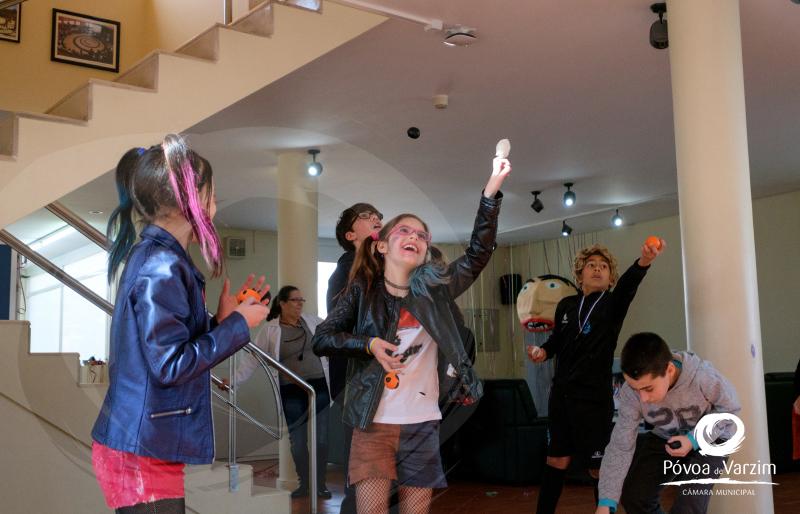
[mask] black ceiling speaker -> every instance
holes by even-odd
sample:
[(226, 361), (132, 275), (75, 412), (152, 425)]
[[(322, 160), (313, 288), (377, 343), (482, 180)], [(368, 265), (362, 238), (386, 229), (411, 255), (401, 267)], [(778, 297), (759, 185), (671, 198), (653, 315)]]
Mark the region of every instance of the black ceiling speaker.
[(659, 19), (652, 24), (650, 28), (650, 45), (657, 49), (664, 49), (668, 48), (668, 30), (667, 21), (662, 18), (667, 9), (666, 3), (655, 3), (650, 6), (651, 10), (659, 16)]

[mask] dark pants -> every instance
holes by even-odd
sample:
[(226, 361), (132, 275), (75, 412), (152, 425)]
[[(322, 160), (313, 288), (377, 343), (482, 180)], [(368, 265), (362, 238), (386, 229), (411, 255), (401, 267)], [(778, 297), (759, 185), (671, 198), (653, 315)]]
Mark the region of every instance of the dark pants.
[[(308, 427), (308, 394), (298, 386), (293, 384), (287, 384), (280, 387), (281, 399), (291, 442), (291, 450), (301, 487), (308, 487), (310, 483), (309, 476)], [(328, 443), (328, 423), (330, 398), (325, 380), (321, 378), (306, 381), (314, 388), (316, 395), (317, 464), (317, 473), (318, 487), (322, 488), (326, 483), (325, 475), (327, 463)]]
[[(628, 514), (651, 513), (662, 513), (659, 497), (663, 482), (690, 480), (702, 478), (720, 478), (715, 470), (722, 469), (725, 461), (723, 457), (702, 456), (698, 451), (692, 451), (684, 457), (679, 459), (666, 453), (665, 446), (666, 441), (650, 433), (639, 437), (636, 450), (623, 487), (621, 502)], [(678, 487), (676, 499), (671, 512), (682, 514), (698, 514), (705, 513), (712, 494), (713, 484), (686, 484)], [(673, 471), (674, 466), (669, 468), (666, 473), (664, 464), (666, 460), (688, 466), (696, 463), (701, 470), (708, 463), (710, 474), (677, 474)]]

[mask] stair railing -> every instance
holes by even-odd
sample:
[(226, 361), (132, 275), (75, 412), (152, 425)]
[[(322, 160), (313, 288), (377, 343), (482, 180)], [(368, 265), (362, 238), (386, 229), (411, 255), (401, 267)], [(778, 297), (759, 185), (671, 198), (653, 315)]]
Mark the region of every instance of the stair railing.
[[(269, 379), (275, 398), (279, 398), (279, 386), (269, 367), (273, 368), (304, 390), (309, 396), (308, 411), (310, 444), (309, 461), (311, 494), (317, 490), (316, 429), (316, 393), (311, 385), (250, 341), (243, 349), (257, 360)], [(95, 293), (36, 251), (4, 229), (0, 229), (0, 240), (110, 316), (113, 314), (114, 305)], [(277, 432), (258, 421), (237, 404), (234, 367), (235, 355), (230, 358), (230, 375), (232, 383), (228, 388), (229, 398), (225, 398), (212, 389), (212, 395), (228, 405), (229, 417), (229, 454), (228, 458), (229, 476), (229, 491), (238, 491), (238, 465), (236, 461), (236, 413), (241, 415), (261, 430), (276, 439), (280, 439), (282, 435), (280, 424), (282, 412), (280, 401), (276, 402), (278, 406), (278, 427)], [(62, 204), (55, 202), (46, 206), (47, 209), (106, 251), (110, 250), (111, 244), (107, 237)], [(212, 373), (211, 381), (218, 386), (223, 386), (223, 381)], [(311, 514), (317, 514), (317, 502), (312, 500), (310, 504)]]

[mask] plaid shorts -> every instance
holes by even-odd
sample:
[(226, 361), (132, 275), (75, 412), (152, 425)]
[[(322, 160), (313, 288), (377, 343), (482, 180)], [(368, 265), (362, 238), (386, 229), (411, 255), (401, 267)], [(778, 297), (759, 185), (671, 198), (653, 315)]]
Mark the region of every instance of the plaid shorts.
[(351, 485), (368, 478), (385, 478), (397, 481), (399, 487), (446, 488), (447, 484), (443, 470), (439, 450), (439, 427), (440, 421), (436, 420), (413, 424), (400, 425), (376, 423), (371, 424), (366, 430), (354, 429), (349, 464), (349, 481)]

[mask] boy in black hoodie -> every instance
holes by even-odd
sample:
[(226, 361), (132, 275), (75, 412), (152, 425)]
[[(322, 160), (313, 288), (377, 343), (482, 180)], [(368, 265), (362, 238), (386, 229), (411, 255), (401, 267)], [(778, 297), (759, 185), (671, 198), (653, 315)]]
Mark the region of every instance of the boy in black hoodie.
[(537, 505), (537, 514), (554, 514), (563, 486), (565, 473), (573, 456), (579, 459), (588, 469), (595, 482), (595, 497), (597, 501), (597, 481), (604, 450), (609, 440), (613, 413), (612, 378), (612, 364), (618, 337), (625, 317), (640, 283), (654, 259), (665, 249), (666, 243), (660, 239), (658, 245), (643, 245), (640, 258), (630, 266), (623, 275), (618, 277), (616, 259), (605, 246), (596, 244), (580, 251), (575, 259), (574, 272), (579, 294), (562, 299), (556, 308), (555, 327), (548, 341), (540, 347), (529, 346), (529, 358), (536, 363), (558, 356), (549, 403), (549, 442), (547, 462)]

